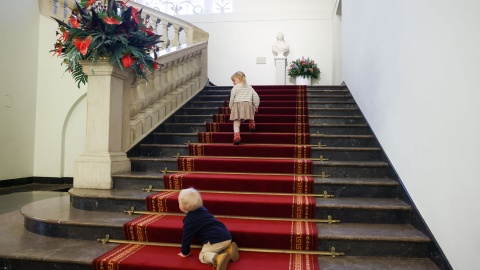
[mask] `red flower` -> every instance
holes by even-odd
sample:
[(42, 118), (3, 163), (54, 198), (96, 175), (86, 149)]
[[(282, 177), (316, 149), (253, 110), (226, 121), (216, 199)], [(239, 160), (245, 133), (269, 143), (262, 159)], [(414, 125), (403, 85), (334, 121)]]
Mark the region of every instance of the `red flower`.
[(153, 69), (155, 70), (160, 68), (160, 63), (156, 62), (153, 62)]
[(145, 69), (145, 67), (141, 62), (139, 66), (142, 71), (146, 70)]
[(147, 35), (148, 36), (153, 36), (156, 34), (150, 29), (148, 29), (145, 27), (140, 30), (144, 31)]
[(131, 8), (132, 10), (132, 15), (133, 19), (136, 23), (137, 24), (139, 23), (139, 19), (140, 15), (136, 15), (138, 14), (138, 10), (132, 6)]
[(59, 39), (60, 40), (67, 41), (69, 37), (69, 33), (66, 29), (62, 27), (61, 29), (62, 35)]
[(121, 24), (121, 21), (120, 21), (114, 17), (110, 17), (106, 16), (108, 17), (103, 18), (104, 22), (110, 25), (117, 25)]
[(90, 35), (83, 40), (81, 38), (75, 37), (72, 41), (72, 42), (82, 55), (86, 55), (89, 46), (92, 40), (92, 38)]
[(75, 16), (71, 16), (69, 22), (70, 20), (70, 22), (74, 28), (79, 28), (80, 24)]
[(98, 0), (91, 0), (89, 1), (85, 4), (85, 7), (89, 7), (91, 5)]
[(55, 51), (53, 55), (54, 57), (57, 53), (58, 54), (57, 57), (59, 57), (61, 55), (62, 51), (62, 43), (58, 42), (55, 45)]
[(128, 67), (132, 66), (135, 62), (135, 58), (131, 57), (130, 54), (131, 53), (128, 53), (123, 56), (121, 60), (124, 67)]

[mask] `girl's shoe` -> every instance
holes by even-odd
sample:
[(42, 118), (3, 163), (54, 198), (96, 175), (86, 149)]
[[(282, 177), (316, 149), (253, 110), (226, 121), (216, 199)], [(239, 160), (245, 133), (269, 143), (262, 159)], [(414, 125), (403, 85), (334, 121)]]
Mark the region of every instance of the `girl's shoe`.
[(239, 132), (235, 132), (237, 133), (234, 133), (234, 137), (233, 142), (234, 145), (239, 145), (241, 141), (240, 133)]
[(255, 121), (251, 120), (249, 123), (249, 131), (256, 131)]

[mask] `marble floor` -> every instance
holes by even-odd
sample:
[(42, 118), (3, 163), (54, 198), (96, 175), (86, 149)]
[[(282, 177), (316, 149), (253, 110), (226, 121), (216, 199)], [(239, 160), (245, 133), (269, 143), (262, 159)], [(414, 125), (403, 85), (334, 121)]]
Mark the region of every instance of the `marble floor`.
[(18, 192), (0, 195), (0, 214), (11, 212), (16, 210), (20, 210), (20, 208), (27, 204), (35, 201), (57, 197), (64, 196), (68, 196), (68, 192), (50, 191), (28, 191), (26, 192)]

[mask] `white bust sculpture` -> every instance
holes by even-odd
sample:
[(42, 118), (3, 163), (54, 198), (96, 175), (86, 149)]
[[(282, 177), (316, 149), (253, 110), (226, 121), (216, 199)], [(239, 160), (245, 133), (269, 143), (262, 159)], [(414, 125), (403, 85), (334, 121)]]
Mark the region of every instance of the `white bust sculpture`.
[(289, 45), (284, 41), (284, 37), (283, 33), (279, 32), (278, 34), (277, 32), (277, 42), (272, 46), (272, 50), (280, 56), (282, 56), (289, 51)]

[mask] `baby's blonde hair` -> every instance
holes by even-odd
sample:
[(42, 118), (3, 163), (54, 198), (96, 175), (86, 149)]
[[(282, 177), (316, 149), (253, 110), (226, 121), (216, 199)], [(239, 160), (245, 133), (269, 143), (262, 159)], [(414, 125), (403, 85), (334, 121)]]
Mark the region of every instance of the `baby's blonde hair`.
[(233, 78), (239, 78), (241, 83), (244, 85), (247, 85), (247, 83), (245, 74), (241, 71), (238, 71), (232, 75), (231, 78), (233, 81)]
[(180, 191), (178, 198), (178, 201), (180, 205), (184, 208), (184, 210), (188, 212), (193, 211), (199, 208), (203, 205), (203, 202), (200, 194), (196, 189), (192, 188), (188, 188)]

